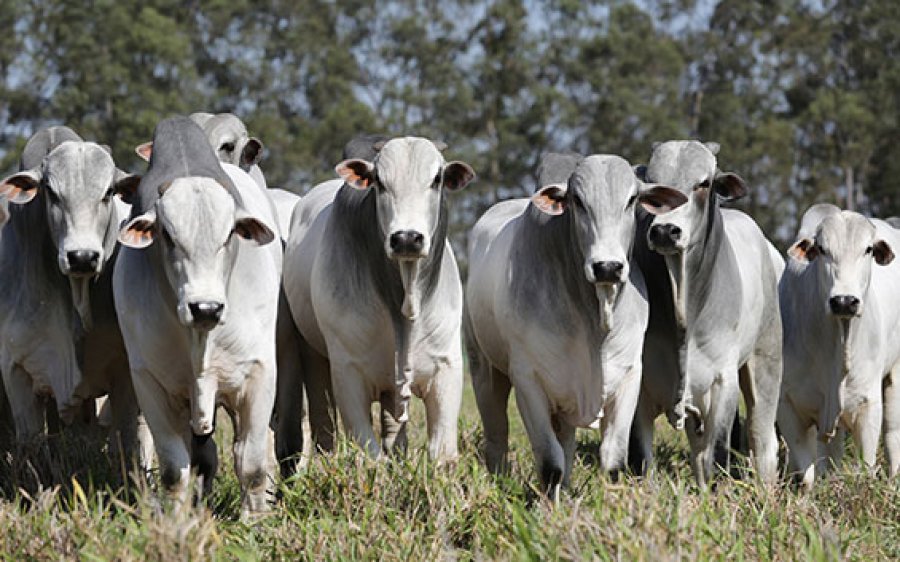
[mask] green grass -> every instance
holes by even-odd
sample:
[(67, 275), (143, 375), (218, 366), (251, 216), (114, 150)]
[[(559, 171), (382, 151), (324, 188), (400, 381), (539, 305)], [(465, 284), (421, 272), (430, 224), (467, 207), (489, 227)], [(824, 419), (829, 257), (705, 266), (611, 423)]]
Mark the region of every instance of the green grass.
[[(144, 483), (123, 490), (121, 468), (72, 437), (59, 445), (64, 454), (35, 453), (33, 462), (27, 465), (8, 456), (0, 462), (0, 555), (9, 560), (77, 558), (87, 560), (204, 559), (298, 559), (404, 560), (467, 559), (640, 559), (819, 560), (843, 558), (869, 560), (900, 558), (900, 496), (897, 483), (864, 475), (854, 465), (828, 477), (808, 496), (786, 486), (766, 493), (751, 482), (719, 478), (714, 491), (699, 491), (693, 484), (685, 456), (686, 440), (660, 422), (657, 447), (661, 469), (645, 480), (626, 478), (614, 483), (598, 472), (590, 454), (581, 455), (574, 471), (571, 487), (553, 507), (536, 492), (530, 449), (512, 405), (511, 475), (497, 478), (487, 474), (478, 454), (482, 433), (471, 392), (468, 388), (460, 423), (461, 458), (451, 466), (433, 466), (424, 453), (424, 414), (420, 403), (414, 405), (410, 453), (385, 461), (372, 461), (344, 440), (333, 454), (315, 456), (299, 474), (279, 486), (281, 498), (271, 514), (249, 525), (239, 521), (240, 495), (223, 435), (219, 438), (222, 461), (210, 509), (185, 507), (175, 511), (159, 509), (154, 492)], [(589, 453), (598, 447), (597, 435), (584, 431), (579, 435), (580, 451)], [(50, 488), (38, 488), (38, 482), (58, 482)]]

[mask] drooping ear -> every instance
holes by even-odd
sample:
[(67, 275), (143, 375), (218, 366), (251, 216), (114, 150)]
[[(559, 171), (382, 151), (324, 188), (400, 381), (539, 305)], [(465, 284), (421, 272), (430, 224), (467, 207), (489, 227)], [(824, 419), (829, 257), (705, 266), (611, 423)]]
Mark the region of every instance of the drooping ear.
[(37, 194), (42, 175), (40, 169), (32, 169), (19, 172), (4, 179), (0, 185), (0, 195), (5, 196), (9, 202), (16, 204), (25, 204), (33, 200)]
[(733, 201), (744, 197), (748, 191), (747, 185), (741, 177), (734, 173), (730, 172), (722, 172), (717, 170), (716, 174), (712, 183), (712, 186), (715, 192), (726, 201)]
[(641, 190), (638, 196), (639, 201), (642, 207), (649, 213), (655, 215), (663, 214), (671, 211), (679, 207), (687, 202), (688, 198), (685, 194), (678, 190), (667, 186), (655, 185)]
[(250, 137), (242, 150), (240, 158), (240, 167), (245, 168), (258, 164), (261, 160), (263, 155), (263, 145), (261, 141), (254, 137)]
[(818, 258), (819, 252), (812, 239), (806, 238), (802, 238), (789, 247), (787, 251), (787, 255), (802, 263), (808, 263)]
[(555, 216), (563, 214), (567, 207), (566, 196), (567, 190), (567, 186), (563, 184), (551, 184), (541, 188), (531, 196), (531, 202), (537, 209), (546, 214)]
[(140, 175), (129, 174), (117, 168), (115, 172), (113, 188), (113, 193), (119, 196), (125, 203), (134, 204), (141, 178)]
[(136, 249), (142, 249), (148, 247), (153, 243), (155, 236), (156, 214), (151, 211), (133, 218), (126, 223), (119, 231), (118, 238), (119, 242), (124, 246)]
[(640, 181), (645, 182), (647, 181), (646, 176), (647, 170), (647, 166), (643, 164), (639, 165), (633, 167), (635, 175)]
[(443, 185), (449, 191), (453, 192), (461, 190), (475, 179), (476, 175), (473, 169), (466, 163), (459, 161), (453, 161), (446, 164), (443, 171)]
[(153, 142), (149, 141), (138, 145), (135, 149), (135, 153), (141, 158), (145, 161), (149, 161), (152, 154), (152, 150)]
[(873, 255), (877, 264), (882, 265), (888, 265), (894, 260), (894, 254), (889, 244), (883, 240), (876, 240), (873, 245)]
[(273, 241), (275, 236), (271, 229), (258, 219), (242, 212), (238, 212), (234, 227), (234, 233), (246, 240), (255, 242), (258, 246), (263, 246)]
[(703, 143), (706, 148), (714, 155), (718, 154), (720, 150), (720, 143), (710, 141), (708, 142)]
[(363, 190), (368, 188), (375, 182), (374, 163), (360, 159), (350, 159), (343, 161), (336, 166), (335, 170), (339, 177), (352, 187)]

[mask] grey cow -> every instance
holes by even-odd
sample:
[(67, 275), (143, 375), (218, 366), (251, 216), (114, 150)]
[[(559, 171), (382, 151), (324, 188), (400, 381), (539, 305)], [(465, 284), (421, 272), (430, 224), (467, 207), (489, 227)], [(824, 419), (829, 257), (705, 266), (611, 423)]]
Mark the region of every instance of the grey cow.
[[(629, 432), (640, 390), (642, 342), (649, 312), (643, 277), (631, 258), (638, 196), (649, 188), (634, 176), (631, 166), (619, 156), (593, 155), (579, 161), (577, 156), (550, 154), (543, 158), (541, 174), (542, 187), (529, 199), (508, 200), (494, 205), (477, 222), (470, 237), (469, 258), (470, 275), (466, 290), (467, 335), (472, 379), (485, 430), (487, 466), (494, 472), (504, 465), (508, 446), (507, 401), (512, 386), (531, 443), (543, 487), (555, 498), (560, 484), (566, 484), (571, 474), (575, 448), (575, 430), (579, 427), (600, 427), (602, 434), (600, 461), (603, 471), (617, 470), (625, 465)], [(686, 197), (675, 189), (655, 188), (654, 199), (660, 206), (680, 204)]]
[(163, 486), (176, 501), (187, 500), (190, 466), (195, 465), (203, 478), (204, 492), (209, 492), (217, 463), (213, 434), (216, 405), (223, 405), (234, 420), (234, 465), (242, 490), (242, 514), (267, 510), (274, 468), (274, 448), (268, 425), (275, 398), (275, 327), (281, 265), (281, 248), (274, 241), (275, 220), (271, 205), (254, 181), (240, 168), (218, 162), (201, 129), (186, 116), (161, 120), (155, 131), (149, 167), (136, 192), (128, 194), (133, 204), (132, 218), (119, 230), (119, 241), (124, 245), (114, 272), (114, 293), (137, 398), (154, 438)]
[(464, 162), (446, 162), (435, 144), (419, 137), (394, 138), (373, 147), (374, 159), (351, 158), (340, 163), (335, 169), (342, 179), (317, 185), (296, 207), (286, 250), (284, 282), (290, 308), (310, 354), (303, 363), (309, 377), (327, 378), (330, 373), (336, 403), (347, 432), (374, 456), (379, 454), (370, 417), (371, 402), (381, 400), (382, 410), (399, 428), (385, 448), (404, 442), (408, 403), (412, 392), (423, 398), (427, 408), (430, 456), (441, 460), (456, 457), (457, 419), (462, 393), (461, 320), (462, 290), (453, 253), (447, 240), (447, 192), (461, 189), (474, 178), (474, 172)]
[(777, 464), (776, 412), (781, 382), (781, 323), (778, 306), (777, 282), (784, 262), (750, 216), (736, 210), (722, 209), (719, 203), (743, 197), (747, 187), (737, 175), (719, 171), (716, 159), (718, 144), (693, 141), (668, 141), (655, 147), (647, 167), (638, 171), (647, 181), (673, 187), (685, 194), (687, 201), (673, 210), (658, 207), (652, 199), (642, 205), (650, 214), (642, 220), (642, 233), (638, 236), (636, 254), (647, 284), (651, 314), (644, 346), (644, 377), (634, 429), (644, 461), (652, 458), (653, 420), (664, 411), (678, 428), (687, 422), (693, 472), (701, 486), (712, 476), (716, 444), (728, 441), (741, 389), (747, 408), (750, 451), (757, 473), (766, 483), (775, 480)]
[(116, 255), (116, 232), (121, 216), (113, 197), (114, 190), (136, 184), (136, 178), (118, 170), (106, 148), (83, 140), (68, 127), (52, 127), (36, 133), (25, 146), (19, 172), (3, 180), (0, 189), (10, 203), (10, 218), (0, 242), (0, 277), (17, 280), (0, 288), (0, 333), (0, 364), (18, 439), (25, 440), (44, 431), (46, 399), (53, 398), (64, 422), (73, 419), (85, 401), (109, 393), (113, 427), (120, 434), (111, 441), (130, 451), (137, 436), (138, 411), (128, 372), (124, 346), (114, 311), (111, 286), (112, 263)]
[(825, 204), (812, 206), (804, 215), (797, 240), (788, 251), (788, 264), (780, 283), (781, 308), (784, 325), (784, 381), (777, 421), (788, 445), (791, 471), (800, 476), (807, 490), (812, 487), (817, 472), (824, 472), (830, 463), (839, 463), (844, 447), (844, 430), (849, 430), (860, 448), (864, 462), (874, 469), (882, 424), (890, 475), (894, 476), (900, 468), (900, 338), (900, 263), (894, 261), (894, 248), (900, 247), (900, 232), (885, 222)]

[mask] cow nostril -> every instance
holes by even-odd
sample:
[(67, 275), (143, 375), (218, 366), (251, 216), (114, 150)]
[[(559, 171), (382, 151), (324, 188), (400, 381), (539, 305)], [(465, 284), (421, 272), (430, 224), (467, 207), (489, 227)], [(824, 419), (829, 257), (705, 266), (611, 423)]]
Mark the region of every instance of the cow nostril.
[(679, 226), (668, 224), (654, 225), (650, 228), (648, 235), (650, 242), (654, 245), (660, 247), (673, 247), (680, 238), (682, 232)]
[(100, 256), (99, 252), (91, 250), (76, 250), (67, 252), (67, 259), (69, 263), (70, 270), (77, 273), (92, 273), (96, 270)]
[(195, 323), (202, 324), (217, 324), (221, 319), (222, 313), (224, 309), (224, 303), (209, 301), (192, 302), (188, 306)]
[(409, 230), (403, 230), (392, 233), (389, 240), (391, 249), (397, 254), (411, 254), (415, 255), (421, 253), (424, 247), (424, 235), (420, 232)]
[(595, 281), (599, 283), (613, 283), (621, 281), (622, 274), (624, 269), (624, 263), (617, 261), (602, 261), (593, 263), (592, 265)]
[(840, 295), (829, 298), (829, 306), (833, 314), (839, 316), (850, 316), (858, 314), (861, 302), (859, 298), (851, 295)]
[(669, 231), (669, 235), (673, 240), (677, 241), (681, 236), (682, 231), (681, 231), (680, 227), (679, 227), (675, 225), (670, 225)]

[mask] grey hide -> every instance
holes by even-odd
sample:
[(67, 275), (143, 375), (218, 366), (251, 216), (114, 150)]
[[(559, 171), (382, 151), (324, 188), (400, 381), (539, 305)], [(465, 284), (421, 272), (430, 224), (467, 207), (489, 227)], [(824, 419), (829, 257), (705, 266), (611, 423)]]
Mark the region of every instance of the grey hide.
[(93, 398), (109, 393), (113, 431), (111, 442), (114, 450), (120, 442), (128, 455), (135, 444), (138, 420), (137, 406), (128, 372), (124, 346), (114, 310), (110, 275), (116, 258), (115, 242), (118, 223), (122, 218), (112, 195), (114, 188), (135, 184), (135, 178), (118, 171), (105, 147), (84, 141), (68, 127), (53, 127), (40, 131), (28, 141), (21, 157), (21, 172), (3, 180), (3, 191), (10, 199), (10, 219), (0, 241), (0, 275), (17, 282), (4, 284), (0, 291), (0, 330), (5, 335), (0, 344), (0, 367), (11, 406), (18, 439), (26, 440), (44, 431), (47, 400), (52, 398), (64, 422), (72, 421), (84, 407), (93, 410)]
[(645, 188), (623, 158), (607, 155), (579, 156), (550, 154), (543, 158), (540, 175), (547, 183), (530, 199), (505, 200), (489, 209), (472, 228), (469, 249), (469, 278), (466, 289), (466, 333), (473, 384), (485, 431), (486, 463), (493, 472), (505, 465), (508, 436), (507, 402), (511, 387), (528, 434), (543, 488), (555, 497), (559, 485), (568, 483), (575, 452), (575, 430), (579, 427), (599, 427), (602, 434), (600, 464), (603, 471), (619, 470), (625, 465), (628, 437), (640, 389), (642, 341), (647, 322), (648, 307), (642, 275), (630, 256), (635, 233), (636, 199)]
[(275, 332), (282, 250), (273, 242), (276, 221), (269, 201), (255, 182), (239, 167), (219, 163), (201, 129), (187, 117), (178, 116), (161, 121), (155, 130), (149, 168), (141, 181), (132, 218), (118, 232), (123, 246), (114, 271), (113, 290), (137, 398), (153, 435), (164, 490), (178, 502), (188, 501), (190, 469), (197, 468), (206, 494), (210, 492), (217, 463), (216, 445), (212, 438), (217, 404), (226, 408), (234, 423), (234, 465), (242, 491), (242, 515), (266, 510), (273, 482), (274, 454), (269, 427), (275, 392)]
[(776, 478), (777, 444), (774, 423), (781, 381), (781, 324), (778, 308), (777, 281), (783, 262), (751, 217), (739, 211), (720, 208), (720, 201), (741, 197), (747, 188), (736, 174), (719, 172), (715, 155), (719, 145), (688, 141), (670, 141), (657, 145), (643, 174), (646, 181), (674, 187), (687, 196), (689, 201), (674, 209), (658, 208), (650, 193), (642, 206), (651, 213), (641, 217), (635, 253), (646, 280), (650, 304), (650, 319), (644, 345), (644, 377), (634, 433), (646, 464), (652, 459), (653, 419), (665, 412), (676, 427), (682, 427), (686, 417), (693, 472), (701, 486), (712, 477), (716, 444), (728, 444), (740, 388), (747, 406), (750, 453), (759, 478), (769, 483)]
[(900, 263), (893, 259), (895, 249), (900, 247), (900, 233), (887, 223), (823, 203), (811, 207), (804, 215), (797, 238), (789, 250), (788, 265), (779, 285), (784, 332), (784, 380), (777, 422), (788, 446), (790, 473), (800, 477), (807, 490), (832, 464), (839, 465), (845, 444), (844, 432), (852, 434), (866, 464), (874, 471), (882, 426), (890, 477), (896, 475), (900, 466), (900, 289)]
[(470, 167), (460, 162), (446, 163), (435, 144), (423, 138), (405, 137), (374, 145), (375, 159), (348, 158), (336, 168), (343, 181), (324, 182), (309, 192), (295, 209), (285, 256), (284, 284), (291, 310), (310, 355), (303, 362), (307, 375), (323, 382), (330, 372), (337, 406), (349, 434), (373, 455), (379, 454), (368, 411), (373, 400), (382, 402), (382, 416), (392, 428), (382, 445), (387, 449), (405, 442), (405, 424), (410, 393), (423, 397), (429, 414), (429, 454), (438, 459), (456, 457), (456, 426), (462, 382), (460, 332), (462, 294), (456, 263), (446, 238), (447, 222), (446, 191), (462, 188), (475, 176)]

